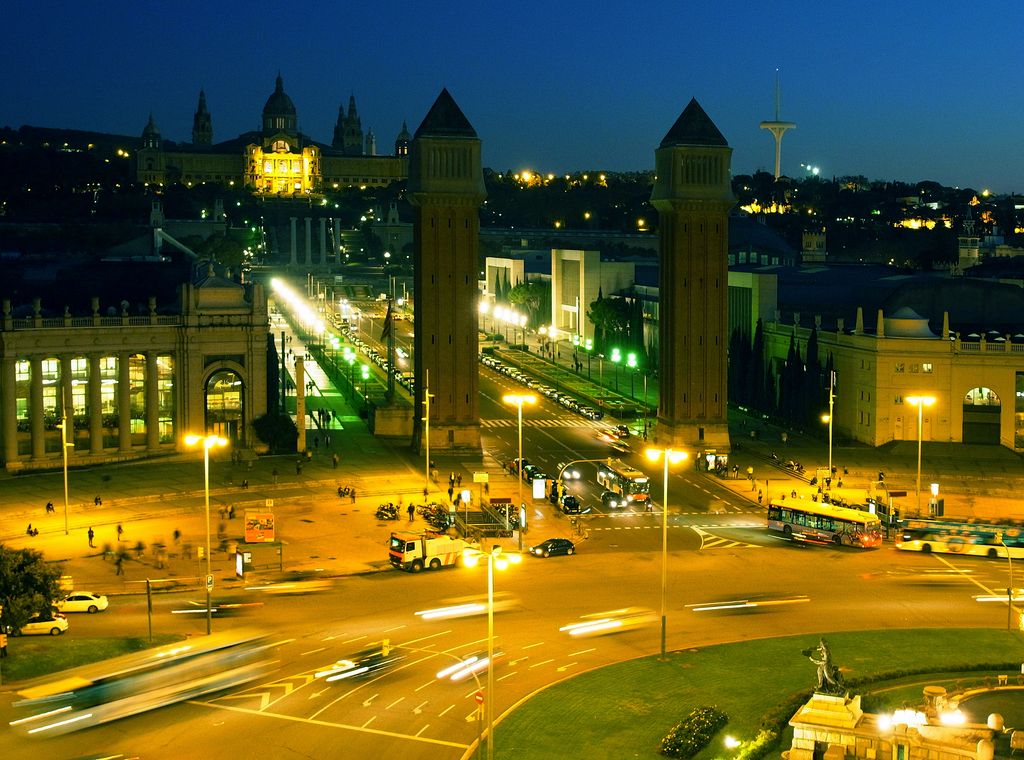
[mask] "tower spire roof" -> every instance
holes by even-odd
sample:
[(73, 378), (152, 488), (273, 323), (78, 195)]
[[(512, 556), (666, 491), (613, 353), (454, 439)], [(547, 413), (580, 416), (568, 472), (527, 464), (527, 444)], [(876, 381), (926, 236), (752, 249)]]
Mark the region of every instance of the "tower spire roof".
[(695, 145), (728, 147), (728, 142), (696, 100), (693, 97), (661, 142), (660, 147), (668, 147), (676, 145)]
[(441, 92), (416, 131), (415, 137), (432, 136), (448, 136), (477, 138), (477, 133), (445, 87)]

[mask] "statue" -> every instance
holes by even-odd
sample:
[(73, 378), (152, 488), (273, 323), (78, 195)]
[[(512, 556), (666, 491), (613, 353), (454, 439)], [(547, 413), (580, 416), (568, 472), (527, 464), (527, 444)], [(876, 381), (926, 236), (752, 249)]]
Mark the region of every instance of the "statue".
[(840, 695), (844, 693), (843, 677), (838, 667), (833, 663), (831, 653), (827, 643), (823, 637), (816, 648), (803, 650), (802, 654), (810, 659), (817, 667), (817, 685), (815, 691), (824, 694)]

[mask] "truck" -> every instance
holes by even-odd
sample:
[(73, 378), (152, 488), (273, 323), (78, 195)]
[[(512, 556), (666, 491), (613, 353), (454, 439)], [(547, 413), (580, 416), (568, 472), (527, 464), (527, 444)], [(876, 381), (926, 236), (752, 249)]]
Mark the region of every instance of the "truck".
[(408, 572), (418, 573), (425, 568), (433, 570), (445, 567), (453, 567), (460, 563), (465, 548), (478, 548), (477, 544), (450, 536), (444, 533), (428, 532), (419, 533), (409, 532), (392, 532), (389, 543), (389, 559), (393, 566)]

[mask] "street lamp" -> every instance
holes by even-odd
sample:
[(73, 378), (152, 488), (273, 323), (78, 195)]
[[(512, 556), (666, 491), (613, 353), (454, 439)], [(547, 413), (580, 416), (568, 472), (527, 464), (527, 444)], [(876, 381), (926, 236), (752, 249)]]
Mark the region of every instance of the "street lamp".
[(518, 500), (517, 513), (519, 517), (519, 527), (518, 531), (519, 541), (519, 552), (523, 551), (523, 530), (521, 510), (524, 506), (522, 491), (523, 448), (522, 443), (523, 419), (523, 404), (535, 404), (538, 398), (532, 394), (508, 394), (503, 397), (503, 403), (517, 406), (518, 418), (518, 465), (517, 470), (518, 492)]
[(833, 431), (834, 409), (834, 389), (835, 373), (833, 370), (830, 374), (829, 399), (829, 407), (828, 414), (821, 417), (822, 422), (828, 423), (828, 477), (831, 478), (833, 465)]
[(212, 633), (212, 609), (211, 594), (213, 583), (213, 578), (211, 568), (210, 515), (209, 459), (210, 448), (224, 446), (229, 442), (225, 439), (215, 435), (202, 436), (191, 434), (185, 437), (185, 443), (190, 447), (202, 442), (204, 454), (204, 482), (206, 529), (206, 604), (207, 636)]
[(466, 566), (473, 567), (486, 558), (488, 570), (487, 603), (488, 639), (488, 661), (485, 703), (488, 727), (487, 734), (487, 759), (494, 760), (494, 722), (493, 717), (494, 695), (493, 663), (494, 657), (494, 583), (493, 578), (495, 569), (504, 570), (511, 564), (518, 564), (522, 559), (521, 554), (504, 552), (500, 546), (495, 545), (488, 553), (475, 549), (466, 549), (463, 554), (463, 561)]
[(364, 409), (368, 409), (367, 384), (370, 375), (370, 371), (368, 365), (362, 363), (361, 368), (361, 375), (363, 383), (363, 403)]
[(622, 354), (618, 348), (613, 348), (609, 358), (613, 362), (615, 369), (614, 368), (615, 382), (615, 392), (619, 393), (618, 382), (618, 376), (617, 372), (619, 364), (622, 360)]
[(68, 488), (68, 450), (69, 446), (73, 447), (74, 443), (69, 443), (67, 439), (68, 425), (66, 402), (62, 412), (62, 421), (57, 425), (61, 430), (61, 445), (63, 469), (64, 509), (65, 535), (69, 535), (68, 516), (68, 507), (69, 503)]
[(663, 508), (662, 531), (662, 566), (661, 589), (661, 660), (666, 661), (666, 639), (667, 617), (666, 611), (667, 597), (667, 568), (668, 502), (668, 487), (669, 465), (680, 463), (688, 457), (688, 453), (667, 448), (663, 449), (650, 448), (645, 451), (645, 455), (654, 463), (662, 458), (664, 464), (663, 475)]
[(921, 515), (920, 504), (922, 445), (923, 411), (924, 406), (930, 406), (935, 403), (936, 398), (931, 396), (908, 396), (905, 400), (910, 404), (918, 407), (918, 416), (917, 437), (918, 441), (917, 456), (916, 501), (917, 503), (917, 516)]
[(626, 355), (626, 365), (632, 370), (630, 377), (630, 398), (635, 401), (634, 394), (634, 383), (636, 372), (638, 366), (636, 354), (632, 352)]

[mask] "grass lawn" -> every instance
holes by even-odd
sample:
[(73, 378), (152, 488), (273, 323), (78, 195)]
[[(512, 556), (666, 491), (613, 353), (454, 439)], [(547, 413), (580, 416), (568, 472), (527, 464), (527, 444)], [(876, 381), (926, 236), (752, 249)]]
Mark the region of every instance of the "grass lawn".
[(153, 647), (158, 647), (181, 639), (177, 635), (157, 635), (151, 643), (146, 637), (78, 639), (73, 639), (66, 636), (46, 636), (8, 637), (8, 657), (0, 661), (3, 685), (26, 680)]
[[(743, 741), (753, 739), (765, 714), (815, 687), (817, 669), (801, 652), (818, 644), (817, 634), (728, 644), (674, 653), (666, 664), (654, 657), (635, 660), (585, 673), (541, 692), (515, 710), (496, 729), (495, 757), (511, 759), (585, 757), (589, 759), (658, 758), (657, 746), (666, 733), (695, 707), (713, 704), (728, 714), (730, 723), (697, 758), (702, 760), (736, 754), (737, 750), (725, 751), (720, 736), (727, 734)], [(929, 668), (945, 676), (979, 662), (1024, 662), (1024, 635), (989, 629), (926, 629), (828, 634), (834, 662), (841, 667), (847, 680), (905, 669)], [(921, 688), (910, 686), (908, 690), (920, 699)], [(787, 747), (780, 746), (770, 754), (774, 756)]]

